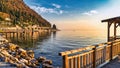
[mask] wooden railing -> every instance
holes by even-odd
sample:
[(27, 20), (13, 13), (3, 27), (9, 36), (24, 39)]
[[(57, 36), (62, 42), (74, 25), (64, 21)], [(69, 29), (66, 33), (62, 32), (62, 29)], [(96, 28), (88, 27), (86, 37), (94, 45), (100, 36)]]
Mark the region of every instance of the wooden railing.
[(120, 51), (120, 40), (116, 40), (114, 41), (105, 43), (97, 44), (99, 45), (90, 46), (86, 47), (73, 50), (62, 52), (58, 54), (63, 57), (63, 68), (96, 68), (101, 66), (101, 65), (106, 63), (107, 62), (108, 62), (116, 57)]

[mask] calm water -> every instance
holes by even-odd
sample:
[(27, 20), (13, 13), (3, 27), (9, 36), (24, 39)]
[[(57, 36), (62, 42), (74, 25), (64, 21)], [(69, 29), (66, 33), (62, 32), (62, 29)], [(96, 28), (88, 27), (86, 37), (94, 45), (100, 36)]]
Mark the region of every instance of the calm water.
[[(53, 61), (53, 65), (57, 67), (58, 66), (60, 66), (61, 68), (62, 62), (62, 57), (58, 55), (58, 53), (64, 51), (73, 49), (83, 47), (90, 45), (96, 44), (104, 42), (106, 42), (106, 32), (104, 31), (59, 31), (57, 32), (51, 32), (53, 33), (46, 32), (42, 33), (38, 34), (40, 35), (36, 34), (35, 38), (31, 40), (29, 39), (28, 41), (19, 39), (16, 42), (16, 38), (10, 38), (11, 41), (15, 41), (12, 43), (15, 43), (26, 49), (30, 49), (34, 50), (35, 54), (35, 57), (44, 56), (48, 59), (54, 60)], [(27, 36), (27, 38), (30, 38), (30, 36)]]

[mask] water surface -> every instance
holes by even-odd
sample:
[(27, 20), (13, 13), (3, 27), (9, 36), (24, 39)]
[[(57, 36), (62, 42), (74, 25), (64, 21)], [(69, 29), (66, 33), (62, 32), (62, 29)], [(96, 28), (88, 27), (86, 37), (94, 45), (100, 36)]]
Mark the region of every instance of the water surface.
[(10, 38), (11, 42), (15, 43), (26, 49), (30, 49), (34, 50), (35, 54), (35, 57), (44, 56), (48, 59), (49, 59), (53, 60), (53, 64), (55, 67), (60, 66), (61, 68), (62, 64), (62, 57), (58, 55), (58, 53), (64, 51), (78, 48), (87, 46), (100, 43), (106, 42), (106, 35), (107, 35), (105, 31), (60, 31), (56, 32), (44, 32), (38, 33), (34, 35), (34, 38), (30, 36), (27, 35), (27, 37), (25, 37), (30, 39), (24, 40), (26, 38), (22, 39), (21, 38), (21, 37), (16, 40), (16, 38)]

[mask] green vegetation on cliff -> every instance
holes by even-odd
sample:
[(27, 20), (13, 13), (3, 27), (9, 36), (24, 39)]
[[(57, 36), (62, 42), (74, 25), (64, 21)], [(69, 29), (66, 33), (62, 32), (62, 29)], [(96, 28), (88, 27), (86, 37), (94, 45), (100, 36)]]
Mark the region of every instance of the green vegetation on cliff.
[(5, 23), (6, 21), (6, 20), (10, 22), (11, 25), (18, 25), (18, 24), (22, 25), (26, 24), (24, 25), (34, 25), (35, 24), (40, 26), (49, 27), (51, 26), (51, 24), (43, 18), (37, 13), (33, 10), (28, 7), (24, 2), (23, 0), (0, 0), (0, 23)]

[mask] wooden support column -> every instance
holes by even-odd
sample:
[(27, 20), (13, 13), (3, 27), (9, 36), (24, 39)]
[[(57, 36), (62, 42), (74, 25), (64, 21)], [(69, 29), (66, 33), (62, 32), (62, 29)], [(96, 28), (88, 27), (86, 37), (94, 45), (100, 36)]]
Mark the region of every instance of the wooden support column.
[(108, 28), (107, 26), (108, 31), (107, 36), (107, 40), (109, 43), (110, 39), (110, 28), (111, 24), (112, 23), (108, 22)]
[(64, 56), (63, 57), (63, 68), (69, 68), (68, 63), (68, 56), (66, 55)]
[(113, 59), (113, 43), (115, 42), (110, 42), (109, 44), (111, 45), (110, 50), (110, 61), (114, 60)]
[(94, 49), (93, 47), (94, 52), (93, 53), (93, 68), (96, 68), (96, 45)]
[(116, 22), (114, 22), (114, 40), (116, 40), (116, 31), (117, 33), (116, 28)]

